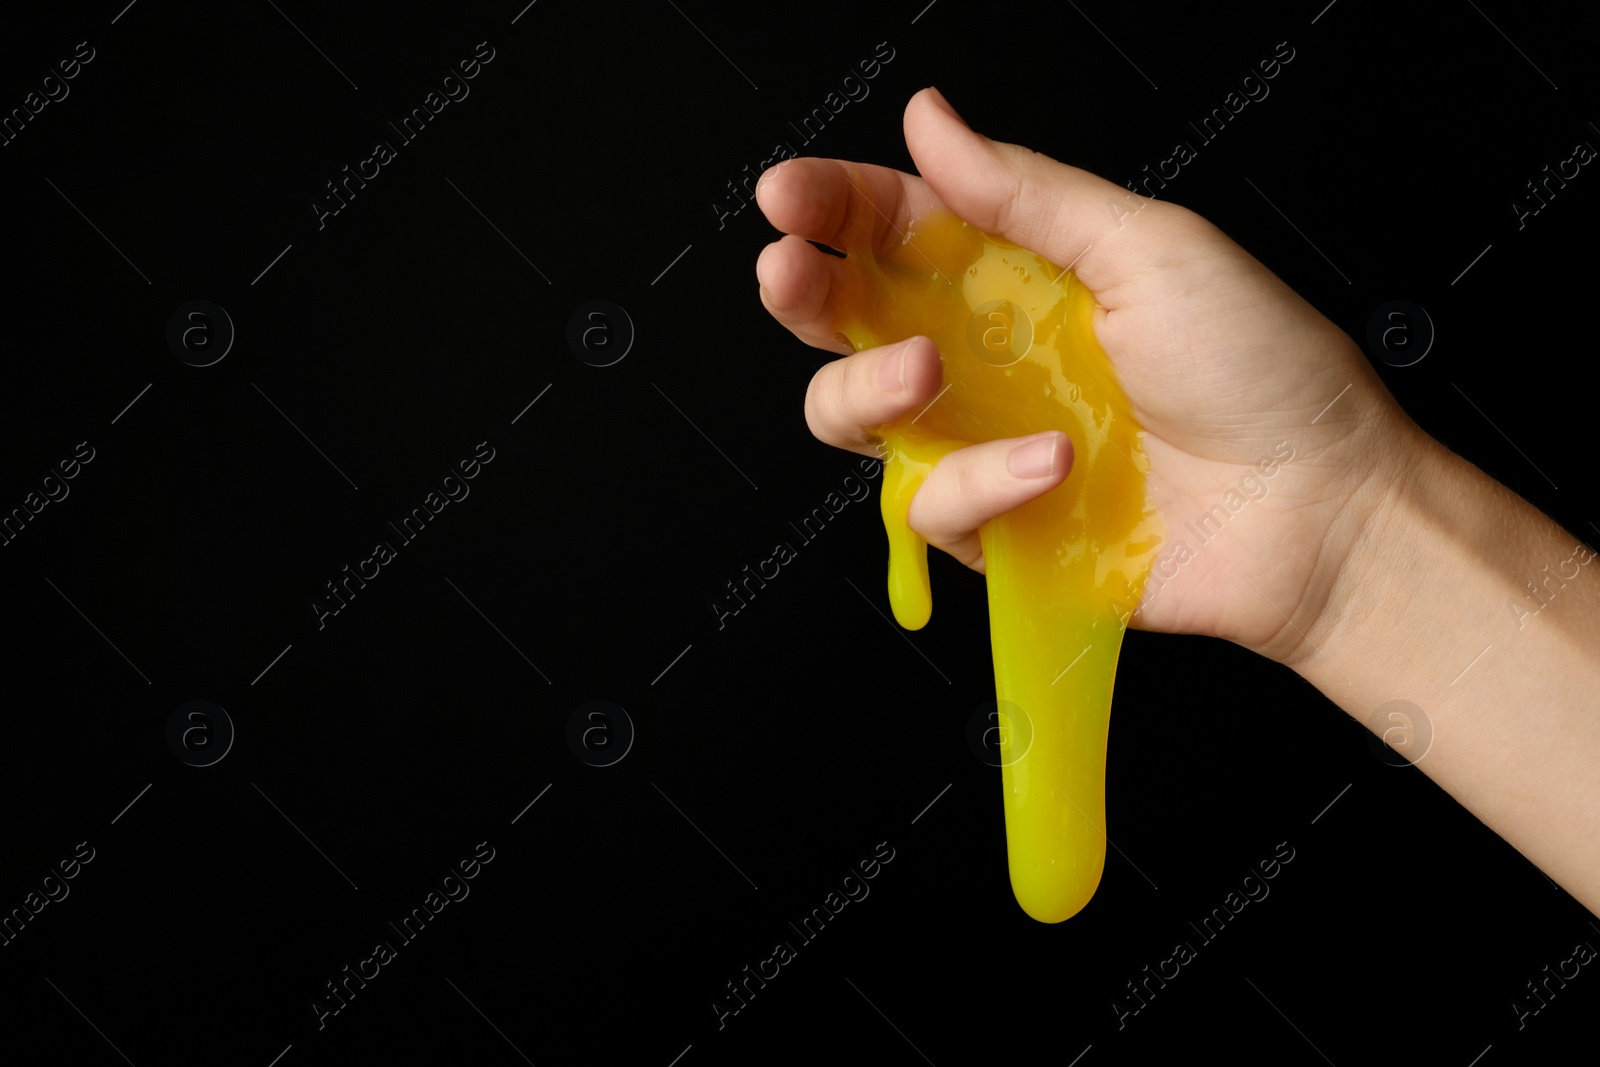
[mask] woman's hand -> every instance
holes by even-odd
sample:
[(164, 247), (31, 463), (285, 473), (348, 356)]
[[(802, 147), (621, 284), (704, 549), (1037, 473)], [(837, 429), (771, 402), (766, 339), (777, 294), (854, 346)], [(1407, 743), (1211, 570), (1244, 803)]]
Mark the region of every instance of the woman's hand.
[[(1371, 514), (1404, 477), (1404, 456), (1426, 438), (1399, 409), (1353, 341), (1217, 228), (1185, 208), (1152, 200), (1018, 146), (994, 142), (970, 130), (934, 88), (913, 96), (905, 112), (905, 139), (923, 178), (880, 167), (814, 158), (789, 160), (765, 174), (756, 189), (759, 206), (785, 237), (764, 249), (757, 266), (762, 301), (776, 319), (813, 347), (848, 353), (852, 347), (836, 332), (831, 294), (842, 262), (806, 242), (839, 246), (850, 219), (868, 213), (880, 249), (899, 242), (913, 220), (945, 206), (975, 226), (1071, 268), (1098, 298), (1094, 326), (1145, 433), (1149, 501), (1164, 518), (1169, 533), (1131, 624), (1149, 630), (1213, 634), (1291, 665), (1313, 652), (1306, 639), (1328, 602), (1334, 580)], [(979, 525), (1061, 484), (1074, 455), (1066, 435), (1051, 432), (975, 445), (945, 457), (911, 503), (910, 525), (930, 543), (982, 571)], [(927, 338), (913, 338), (835, 360), (816, 373), (806, 396), (807, 422), (819, 440), (866, 454), (876, 452), (870, 428), (928, 405), (942, 388), (940, 356)]]

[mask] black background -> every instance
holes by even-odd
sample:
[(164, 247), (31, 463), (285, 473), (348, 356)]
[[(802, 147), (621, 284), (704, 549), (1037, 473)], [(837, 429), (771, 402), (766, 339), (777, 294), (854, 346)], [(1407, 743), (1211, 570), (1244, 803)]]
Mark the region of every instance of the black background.
[[(1600, 185), (1588, 167), (1520, 229), (1511, 199), (1580, 140), (1598, 145), (1593, 17), (1568, 8), (1495, 3), (1228, 5), (818, 3), (801, 8), (703, 4), (206, 5), (116, 1), (9, 25), (0, 46), (0, 105), (7, 113), (85, 39), (96, 56), (0, 155), (6, 211), (0, 506), (10, 511), (82, 440), (95, 458), (0, 554), (6, 608), (3, 910), (86, 840), (95, 858), (2, 949), (5, 1062), (306, 1064), (359, 1061), (508, 1063), (983, 1062), (1025, 1052), (1087, 1067), (1211, 1053), (1276, 1063), (1545, 1062), (1591, 1017), (1600, 980), (1585, 970), (1519, 1030), (1512, 998), (1600, 930), (1586, 911), (1418, 771), (1378, 760), (1363, 727), (1287, 671), (1215, 639), (1131, 633), (1124, 647), (1109, 754), (1108, 821), (1116, 847), (1089, 908), (1057, 927), (1028, 920), (1008, 889), (998, 775), (966, 747), (967, 719), (993, 694), (982, 581), (942, 556), (934, 561), (935, 617), (915, 635), (889, 625), (877, 500), (852, 505), (720, 631), (711, 602), (855, 466), (808, 434), (800, 401), (822, 358), (772, 322), (757, 300), (753, 261), (775, 234), (754, 207), (720, 219), (712, 204), (784, 139), (804, 152), (910, 168), (900, 120), (910, 94), (936, 83), (975, 128), (1124, 181), (1154, 163), (1283, 40), (1296, 57), (1163, 194), (1209, 216), (1359, 340), (1375, 307), (1402, 298), (1426, 308), (1438, 337), (1421, 363), (1379, 371), (1423, 426), (1583, 537), (1592, 534), (1591, 249)], [(416, 140), (320, 229), (309, 204), (483, 40), (495, 56)], [(1112, 1004), (1282, 841), (1295, 850), (1270, 889), (1121, 1029)], [(313, 601), (484, 440), (496, 457), (395, 561), (319, 629)], [(495, 859), (322, 1029), (311, 1003), (482, 840)], [(895, 859), (721, 1029), (711, 1002), (881, 841)], [(583, 764), (566, 742), (569, 715), (597, 698), (625, 707), (637, 734), (624, 760), (604, 769)], [(165, 342), (168, 316), (194, 298), (224, 307), (238, 334), (221, 363), (190, 367)], [(188, 767), (166, 742), (173, 709), (198, 698), (224, 707), (237, 735), (220, 763)], [(625, 308), (637, 337), (620, 363), (588, 366), (565, 340), (573, 309), (594, 298)], [(809, 146), (789, 130), (882, 43), (894, 58)]]

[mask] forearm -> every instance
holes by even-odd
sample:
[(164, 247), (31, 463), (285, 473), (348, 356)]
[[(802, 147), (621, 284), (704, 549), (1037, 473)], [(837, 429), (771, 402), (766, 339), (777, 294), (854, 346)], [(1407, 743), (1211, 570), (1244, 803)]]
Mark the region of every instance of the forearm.
[(1358, 496), (1337, 559), (1343, 560), (1317, 621), (1287, 663), (1364, 724), (1388, 700), (1403, 699), (1418, 705), (1432, 725), (1433, 741), (1416, 765), (1596, 914), (1600, 914), (1600, 564), (1583, 544), (1530, 505), (1418, 430), (1386, 483), (1373, 478)]

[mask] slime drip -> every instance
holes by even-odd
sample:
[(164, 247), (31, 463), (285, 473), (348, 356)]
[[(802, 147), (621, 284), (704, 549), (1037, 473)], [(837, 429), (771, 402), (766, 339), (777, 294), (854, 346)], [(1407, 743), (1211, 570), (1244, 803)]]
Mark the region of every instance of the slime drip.
[(1104, 801), (1106, 746), (1114, 675), (1122, 638), (1163, 532), (1160, 520), (1145, 503), (1145, 459), (1130, 407), (1092, 330), (1095, 297), (1076, 277), (1032, 253), (975, 229), (947, 211), (922, 218), (898, 246), (875, 254), (865, 211), (850, 226), (833, 291), (837, 326), (857, 351), (921, 334), (933, 340), (941, 353), (945, 391), (929, 407), (875, 429), (888, 448), (881, 508), (890, 546), (889, 591), (895, 617), (906, 629), (921, 629), (932, 613), (925, 542), (906, 525), (911, 498), (939, 458), (967, 444), (1057, 429), (1068, 434), (1076, 457), (1069, 477), (1052, 491), (982, 526), (998, 711), (1010, 879), (1016, 898), (1027, 914), (1042, 922), (1061, 922), (1089, 901), (1102, 875), (1106, 847)]

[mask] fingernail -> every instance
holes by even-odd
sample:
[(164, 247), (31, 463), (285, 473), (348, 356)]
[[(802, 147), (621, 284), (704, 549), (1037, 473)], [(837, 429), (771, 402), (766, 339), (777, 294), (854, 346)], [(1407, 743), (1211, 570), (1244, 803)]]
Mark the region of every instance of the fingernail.
[(1019, 478), (1030, 479), (1042, 477), (1053, 474), (1055, 459), (1062, 436), (1058, 431), (1050, 431), (1045, 434), (1016, 446), (1010, 452), (1007, 458), (1007, 467), (1011, 474)]
[(969, 125), (952, 106), (937, 87), (930, 86), (933, 102), (963, 125), (970, 129)]
[(875, 375), (880, 388), (887, 392), (897, 392), (905, 389), (905, 366), (908, 344), (902, 344), (894, 349), (884, 352), (878, 359), (875, 366)]

